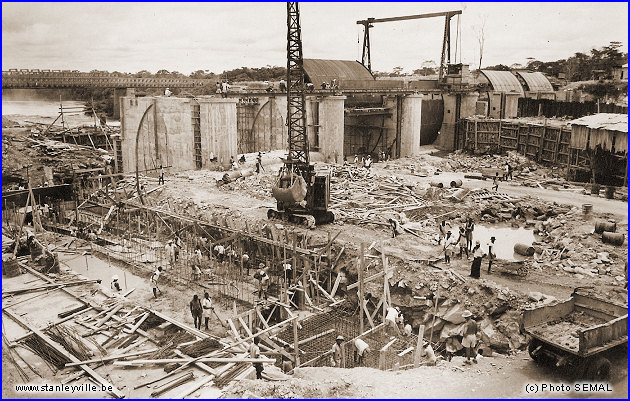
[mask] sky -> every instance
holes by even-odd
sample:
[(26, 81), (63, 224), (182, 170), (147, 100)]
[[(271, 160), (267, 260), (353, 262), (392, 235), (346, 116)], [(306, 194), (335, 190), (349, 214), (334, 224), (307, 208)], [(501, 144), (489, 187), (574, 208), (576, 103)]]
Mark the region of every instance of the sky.
[[(10, 3), (2, 2), (2, 68), (66, 69), (83, 71), (100, 70), (127, 72), (169, 70), (187, 74), (197, 70), (220, 72), (240, 67), (286, 66), (286, 4), (281, 2), (257, 3)], [(485, 36), (482, 66), (526, 64), (529, 56), (541, 61), (552, 61), (604, 46), (613, 41), (623, 42), (622, 51), (627, 52), (628, 22), (628, 3), (524, 3), (412, 2), (382, 3), (378, 2), (330, 3), (300, 2), (304, 58), (360, 60), (363, 28), (355, 22), (369, 17), (380, 18), (462, 9), (463, 15), (452, 19), (452, 52), (457, 48), (456, 62), (462, 62), (476, 69), (479, 63), (478, 29), (485, 22)], [(445, 18), (435, 18), (374, 24), (370, 31), (373, 71), (389, 71), (398, 66), (409, 72), (431, 61), (439, 64)]]

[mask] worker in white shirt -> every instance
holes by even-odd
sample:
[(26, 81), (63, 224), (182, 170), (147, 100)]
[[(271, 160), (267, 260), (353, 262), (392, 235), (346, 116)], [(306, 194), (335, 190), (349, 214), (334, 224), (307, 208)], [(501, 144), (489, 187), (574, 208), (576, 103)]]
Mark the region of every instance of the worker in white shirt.
[(202, 316), (205, 323), (205, 329), (208, 330), (209, 328), (209, 323), (210, 313), (212, 309), (212, 302), (207, 291), (204, 294), (204, 298), (201, 303), (202, 305)]
[(166, 255), (169, 261), (170, 266), (173, 266), (175, 262), (175, 255), (173, 242), (172, 240), (168, 240), (166, 245), (165, 246)]
[(331, 364), (332, 367), (343, 367), (342, 363), (345, 358), (343, 358), (343, 350), (341, 346), (344, 340), (344, 336), (338, 335), (335, 342), (332, 347)]
[(353, 341), (354, 349), (354, 360), (357, 365), (363, 365), (364, 360), (368, 355), (371, 350), (369, 346), (366, 342), (359, 338), (358, 338)]
[(495, 247), (495, 243), (496, 237), (492, 236), (489, 243), (488, 244), (488, 274), (492, 273), (491, 272), (491, 267), (493, 262), (496, 258)]
[(150, 283), (152, 288), (152, 292), (153, 292), (155, 298), (157, 298), (157, 291), (159, 291), (157, 284), (162, 271), (162, 267), (160, 265), (155, 272), (153, 274), (150, 279)]
[(110, 288), (116, 291), (121, 291), (121, 289), (120, 285), (118, 281), (119, 279), (118, 275), (113, 275), (112, 277), (112, 281), (110, 285)]
[[(259, 342), (259, 337), (255, 337), (252, 344), (249, 349), (250, 358), (256, 359), (260, 358), (260, 347), (258, 346)], [(262, 379), (263, 365), (262, 363), (253, 363), (254, 368), (255, 366), (256, 372), (256, 378), (258, 379)]]
[(388, 334), (391, 334), (391, 326), (396, 334), (400, 334), (400, 331), (398, 327), (397, 323), (400, 311), (399, 307), (395, 307), (395, 308), (390, 306), (386, 311), (385, 325), (387, 330)]

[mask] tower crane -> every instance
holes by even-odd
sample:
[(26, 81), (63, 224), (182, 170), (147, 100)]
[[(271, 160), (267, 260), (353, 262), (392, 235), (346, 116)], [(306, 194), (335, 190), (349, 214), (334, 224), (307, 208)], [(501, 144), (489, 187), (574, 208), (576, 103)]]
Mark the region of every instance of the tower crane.
[(287, 2), (287, 107), (288, 153), (287, 158), (283, 160), (284, 164), (279, 173), (277, 182), (272, 189), (272, 193), (277, 202), (277, 210), (268, 209), (268, 218), (278, 218), (309, 227), (313, 227), (317, 224), (331, 223), (334, 219), (334, 214), (328, 208), (330, 197), (330, 173), (318, 173), (310, 162), (306, 119), (305, 100), (305, 86), (299, 6), (297, 2)]

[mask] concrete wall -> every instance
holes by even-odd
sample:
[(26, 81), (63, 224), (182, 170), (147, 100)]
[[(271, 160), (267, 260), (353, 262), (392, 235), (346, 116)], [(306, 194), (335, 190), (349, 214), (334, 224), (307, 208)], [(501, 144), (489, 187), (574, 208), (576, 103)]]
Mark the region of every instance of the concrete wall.
[[(237, 160), (237, 139), (236, 102), (234, 99), (224, 98), (204, 98), (199, 100), (200, 110), (200, 123), (202, 158), (202, 168), (206, 168), (210, 166), (210, 152), (212, 151), (217, 158), (217, 162), (223, 166), (229, 166), (231, 155)], [(192, 156), (193, 150), (193, 141), (191, 136), (190, 141), (190, 153)], [(192, 104), (189, 111), (192, 112)]]
[(407, 157), (419, 155), (420, 143), (421, 123), (422, 95), (408, 95), (403, 98), (402, 103), (401, 125), (400, 123), (401, 134), (400, 136), (401, 142), (401, 157)]
[[(446, 150), (454, 150), (456, 138), (456, 125), (459, 119), (475, 115), (477, 103), (479, 96), (479, 92), (472, 92), (468, 93), (443, 93), (444, 107), (444, 117), (440, 133), (434, 143), (436, 147)], [(457, 115), (458, 108), (457, 105), (459, 97), (459, 115)]]
[(344, 106), (345, 96), (328, 96), (321, 99), (319, 106), (319, 151), (326, 161), (342, 163), (344, 152)]
[[(121, 102), (121, 130), (123, 165), (123, 172), (136, 172), (136, 137), (138, 133), (138, 170), (143, 171), (157, 168), (161, 165), (170, 166), (169, 172), (181, 171), (195, 168), (194, 139), (192, 120), (194, 99), (171, 97), (122, 97)], [(236, 156), (236, 100), (210, 97), (197, 99), (200, 107), (200, 124), (202, 159), (202, 167), (208, 167), (210, 150), (225, 165), (229, 164), (230, 156)], [(147, 113), (140, 127), (143, 115), (150, 106), (153, 106)]]

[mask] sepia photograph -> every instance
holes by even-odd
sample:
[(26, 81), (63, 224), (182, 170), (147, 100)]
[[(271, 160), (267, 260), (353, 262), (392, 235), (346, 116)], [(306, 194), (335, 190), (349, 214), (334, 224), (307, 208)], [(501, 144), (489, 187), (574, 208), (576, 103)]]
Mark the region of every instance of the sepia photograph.
[(628, 2), (281, 2), (2, 2), (2, 399), (431, 399), (628, 398)]

